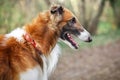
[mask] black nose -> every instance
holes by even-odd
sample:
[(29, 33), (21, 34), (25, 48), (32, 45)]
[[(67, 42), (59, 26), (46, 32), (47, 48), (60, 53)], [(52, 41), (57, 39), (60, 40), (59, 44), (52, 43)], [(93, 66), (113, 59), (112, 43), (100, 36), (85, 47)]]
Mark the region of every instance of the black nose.
[(92, 38), (90, 37), (87, 38), (89, 39), (85, 42), (92, 42)]
[(90, 36), (88, 39), (88, 42), (92, 42), (92, 38)]

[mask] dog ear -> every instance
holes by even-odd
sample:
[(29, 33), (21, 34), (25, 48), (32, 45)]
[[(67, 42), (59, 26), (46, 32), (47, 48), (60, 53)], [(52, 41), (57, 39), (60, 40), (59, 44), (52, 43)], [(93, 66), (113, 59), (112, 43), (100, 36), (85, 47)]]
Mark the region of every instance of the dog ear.
[(63, 7), (58, 5), (53, 5), (51, 8), (51, 14), (61, 14), (65, 11), (63, 11)]
[(62, 6), (54, 4), (54, 6), (53, 4), (51, 8), (50, 9), (50, 15), (51, 13), (50, 17), (52, 24), (56, 25), (54, 26), (58, 25), (58, 24), (63, 18), (63, 13), (64, 11)]

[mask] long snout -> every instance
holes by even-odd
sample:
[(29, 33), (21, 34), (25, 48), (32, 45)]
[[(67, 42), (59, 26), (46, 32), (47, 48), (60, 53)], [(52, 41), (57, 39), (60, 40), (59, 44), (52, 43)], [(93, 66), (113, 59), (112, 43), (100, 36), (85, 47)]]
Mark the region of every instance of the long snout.
[(83, 41), (88, 42), (92, 42), (92, 38), (90, 34), (87, 30), (83, 29), (83, 31), (79, 33), (81, 34), (77, 36), (79, 37), (78, 38)]

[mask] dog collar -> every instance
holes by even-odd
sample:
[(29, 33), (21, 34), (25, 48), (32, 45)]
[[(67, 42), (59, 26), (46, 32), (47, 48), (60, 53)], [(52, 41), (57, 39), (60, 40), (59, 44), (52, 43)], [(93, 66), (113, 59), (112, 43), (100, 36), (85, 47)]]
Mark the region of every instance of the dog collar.
[(35, 40), (32, 39), (29, 34), (27, 34), (27, 33), (23, 35), (24, 39), (28, 42), (35, 48), (37, 49), (37, 46)]

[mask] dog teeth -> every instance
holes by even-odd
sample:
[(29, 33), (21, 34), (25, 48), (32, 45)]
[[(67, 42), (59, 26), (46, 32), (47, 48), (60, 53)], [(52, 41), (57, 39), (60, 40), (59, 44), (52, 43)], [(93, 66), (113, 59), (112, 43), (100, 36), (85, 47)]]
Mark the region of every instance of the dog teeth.
[(68, 32), (67, 35), (70, 39), (71, 37), (69, 33)]
[(76, 42), (75, 42), (69, 33), (67, 33), (67, 35), (69, 39), (72, 43), (72, 44), (77, 50), (78, 46)]
[(70, 36), (69, 32), (68, 34), (67, 32), (67, 36)]

